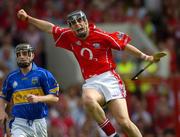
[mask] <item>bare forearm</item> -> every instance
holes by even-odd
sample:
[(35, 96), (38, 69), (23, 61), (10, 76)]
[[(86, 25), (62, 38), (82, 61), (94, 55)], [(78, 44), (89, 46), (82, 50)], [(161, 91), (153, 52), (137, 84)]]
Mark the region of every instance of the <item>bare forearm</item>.
[(48, 33), (52, 33), (52, 27), (55, 25), (47, 21), (42, 20), (32, 17), (28, 15), (27, 18), (28, 23), (32, 24), (33, 25), (39, 29), (43, 31)]
[(144, 53), (140, 51), (140, 50), (133, 46), (129, 44), (127, 44), (126, 48), (125, 46), (125, 51), (127, 51), (128, 52), (134, 56), (139, 57), (137, 58), (142, 58), (142, 57)]
[(54, 95), (50, 94), (49, 95), (43, 96), (38, 96), (38, 102), (56, 102), (60, 99)]
[(5, 111), (5, 109), (6, 103), (4, 99), (0, 98), (0, 112)]

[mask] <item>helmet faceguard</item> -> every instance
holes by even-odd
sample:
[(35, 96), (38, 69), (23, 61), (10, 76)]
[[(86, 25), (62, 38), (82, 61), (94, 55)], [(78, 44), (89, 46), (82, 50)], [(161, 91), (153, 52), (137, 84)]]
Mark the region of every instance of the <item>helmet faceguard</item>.
[[(16, 46), (15, 51), (17, 58), (17, 65), (21, 68), (25, 68), (29, 66), (32, 62), (32, 60), (33, 60), (31, 56), (33, 55), (31, 54), (35, 52), (35, 50), (31, 45), (23, 43), (24, 44), (20, 44)], [(19, 56), (24, 53), (25, 53), (27, 54), (27, 58), (23, 59), (19, 59), (21, 58)]]
[(83, 11), (79, 10), (80, 11), (75, 11), (67, 15), (67, 22), (70, 27), (72, 26), (70, 25), (72, 25), (74, 21), (78, 21), (80, 19), (84, 19), (82, 20), (87, 21), (87, 19), (85, 13)]
[(69, 26), (76, 35), (78, 37), (83, 39), (87, 37), (89, 32), (88, 23), (85, 13), (80, 10), (81, 11), (75, 11), (67, 15), (67, 22)]

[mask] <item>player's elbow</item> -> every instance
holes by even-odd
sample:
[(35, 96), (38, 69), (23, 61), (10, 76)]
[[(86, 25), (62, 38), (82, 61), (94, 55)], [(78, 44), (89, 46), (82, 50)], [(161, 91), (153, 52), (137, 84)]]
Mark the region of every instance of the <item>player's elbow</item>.
[(59, 97), (55, 96), (54, 97), (53, 101), (56, 102), (60, 101), (59, 100)]
[(49, 104), (50, 102), (54, 103), (52, 102), (58, 102), (59, 101), (59, 97), (55, 95), (51, 94), (49, 95), (48, 96), (48, 100)]
[(52, 34), (54, 32), (52, 32), (54, 24), (50, 23), (46, 26), (45, 30), (47, 33)]

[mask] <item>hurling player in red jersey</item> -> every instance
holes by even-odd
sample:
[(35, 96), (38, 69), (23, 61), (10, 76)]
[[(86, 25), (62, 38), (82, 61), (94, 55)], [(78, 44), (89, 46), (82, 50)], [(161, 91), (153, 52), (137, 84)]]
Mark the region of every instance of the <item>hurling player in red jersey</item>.
[(29, 15), (22, 9), (18, 11), (17, 15), (20, 20), (24, 20), (40, 29), (45, 32), (52, 34), (55, 42), (56, 46), (64, 48), (73, 52), (79, 63), (85, 82), (83, 89), (82, 98), (86, 111), (91, 114), (91, 115), (108, 137), (117, 137), (119, 136), (116, 132), (114, 127), (106, 117), (102, 107), (106, 104), (109, 110), (115, 118), (117, 122), (126, 133), (130, 137), (142, 137), (141, 133), (135, 125), (130, 119), (128, 113), (126, 99), (126, 92), (122, 81), (119, 75), (115, 71), (116, 66), (113, 60), (111, 50), (113, 49), (126, 51), (135, 56), (139, 58), (143, 59), (147, 61), (154, 61), (153, 56), (146, 55), (132, 45), (128, 44), (130, 40), (130, 37), (123, 33), (115, 32), (111, 33), (103, 31), (99, 29), (93, 24), (89, 24), (85, 14), (81, 11), (75, 11), (67, 15), (67, 22), (70, 28), (63, 28), (55, 25), (49, 22), (35, 18)]

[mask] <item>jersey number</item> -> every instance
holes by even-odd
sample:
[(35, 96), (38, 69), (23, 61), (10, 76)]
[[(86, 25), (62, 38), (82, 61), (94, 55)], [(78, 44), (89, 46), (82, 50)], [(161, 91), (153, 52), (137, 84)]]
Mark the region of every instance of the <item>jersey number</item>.
[(97, 61), (98, 59), (97, 58), (93, 58), (93, 54), (91, 50), (88, 48), (82, 48), (80, 52), (80, 55), (83, 56), (84, 56), (84, 53), (87, 52), (88, 52), (89, 56), (89, 60), (93, 60)]

